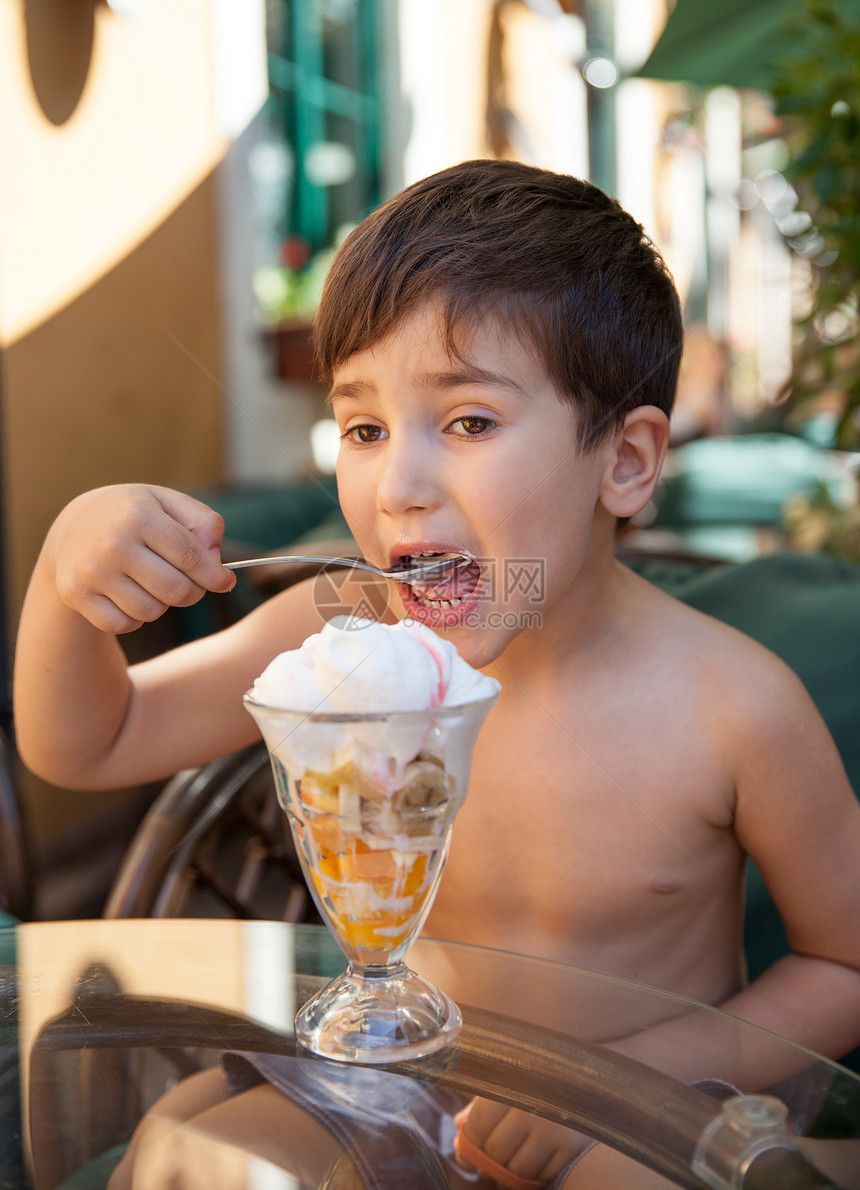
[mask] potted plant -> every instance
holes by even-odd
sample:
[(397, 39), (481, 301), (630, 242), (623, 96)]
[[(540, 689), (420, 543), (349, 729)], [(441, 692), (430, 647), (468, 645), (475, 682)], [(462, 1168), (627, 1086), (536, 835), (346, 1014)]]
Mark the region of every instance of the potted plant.
[(254, 289), (264, 328), (264, 335), (270, 347), (276, 373), (280, 378), (316, 385), (321, 381), (316, 365), (312, 337), (312, 323), (324, 281), (333, 253), (332, 247), (313, 254), (304, 240), (294, 237), (285, 241), (281, 248), (279, 262), (257, 270), (254, 279)]

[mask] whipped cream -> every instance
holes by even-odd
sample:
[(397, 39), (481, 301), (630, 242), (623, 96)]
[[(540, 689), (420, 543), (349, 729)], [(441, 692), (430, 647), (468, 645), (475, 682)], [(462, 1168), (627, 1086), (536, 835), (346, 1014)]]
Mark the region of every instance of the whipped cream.
[(267, 706), (296, 711), (331, 713), (366, 713), (427, 710), (478, 701), (499, 692), (499, 682), (474, 669), (460, 657), (454, 646), (420, 623), (406, 620), (390, 626), (364, 619), (342, 616), (327, 623), (321, 632), (309, 637), (299, 649), (282, 653), (273, 660), (255, 682), (251, 694), (254, 700)]

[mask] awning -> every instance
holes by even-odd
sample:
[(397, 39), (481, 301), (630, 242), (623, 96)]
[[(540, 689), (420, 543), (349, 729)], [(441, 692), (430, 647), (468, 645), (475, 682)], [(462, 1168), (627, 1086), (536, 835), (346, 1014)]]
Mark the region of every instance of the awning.
[[(725, 85), (768, 90), (771, 81), (773, 64), (795, 50), (803, 51), (804, 27), (793, 20), (804, 12), (803, 0), (678, 0), (663, 32), (646, 62), (635, 73), (636, 77), (691, 83), (703, 87)], [(841, 0), (842, 12), (860, 19), (860, 0)]]

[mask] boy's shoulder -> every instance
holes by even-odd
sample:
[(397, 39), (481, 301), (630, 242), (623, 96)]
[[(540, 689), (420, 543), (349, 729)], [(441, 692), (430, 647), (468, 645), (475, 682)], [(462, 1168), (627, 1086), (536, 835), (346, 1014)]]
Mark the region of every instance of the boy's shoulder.
[(753, 671), (761, 667), (763, 674), (773, 670), (783, 674), (791, 671), (775, 654), (750, 636), (714, 615), (698, 609), (683, 600), (680, 595), (635, 572), (629, 571), (629, 586), (642, 634), (659, 632), (659, 645), (663, 652), (683, 658), (691, 664), (712, 666), (716, 669), (731, 668), (740, 660)]
[(674, 676), (680, 687), (695, 686), (705, 703), (724, 719), (756, 724), (759, 728), (768, 721), (784, 722), (787, 714), (814, 713), (812, 702), (801, 681), (790, 667), (771, 650), (747, 634), (715, 617), (693, 607), (639, 575), (633, 575), (637, 614), (637, 629), (644, 651), (659, 672)]

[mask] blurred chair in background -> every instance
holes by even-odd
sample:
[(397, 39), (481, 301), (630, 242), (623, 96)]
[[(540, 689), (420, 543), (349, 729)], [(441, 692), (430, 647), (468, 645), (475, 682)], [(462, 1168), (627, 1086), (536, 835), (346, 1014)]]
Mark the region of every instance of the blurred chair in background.
[(33, 854), (25, 807), (16, 788), (16, 760), (15, 751), (7, 735), (0, 730), (0, 924), (3, 924), (3, 914), (22, 920), (32, 917), (34, 900), (34, 871)]
[(184, 771), (168, 782), (145, 816), (120, 867), (102, 915), (108, 918), (145, 917), (225, 917), (302, 922), (319, 920), (308, 893), (283, 811), (277, 801), (266, 747), (261, 742), (195, 770)]
[[(34, 897), (34, 878), (31, 845), (25, 808), (18, 795), (15, 779), (16, 760), (15, 751), (7, 735), (0, 729), (0, 967), (14, 972), (16, 959), (14, 922), (32, 917)], [(28, 1184), (24, 1179), (20, 1109), (20, 1071), (18, 1055), (17, 1013), (8, 1007), (0, 1016), (0, 1173), (0, 1185), (11, 1187)], [(0, 988), (4, 1004), (14, 1004), (13, 988)]]
[[(853, 482), (846, 456), (787, 433), (750, 433), (702, 438), (681, 444), (670, 453), (654, 498), (653, 518), (643, 529), (643, 542), (650, 538), (675, 543), (675, 548), (717, 556), (740, 562), (785, 547), (784, 512), (786, 502), (794, 496), (810, 494), (820, 487), (837, 497), (850, 488)], [(642, 516), (634, 518), (634, 526), (642, 523)]]

